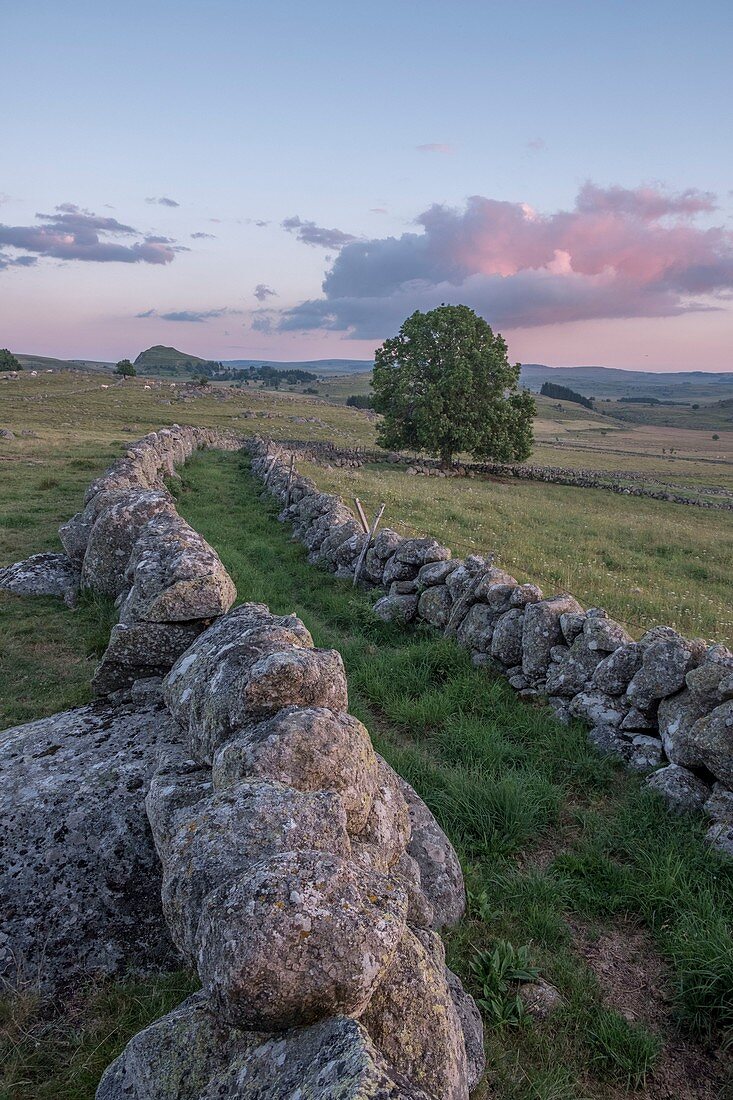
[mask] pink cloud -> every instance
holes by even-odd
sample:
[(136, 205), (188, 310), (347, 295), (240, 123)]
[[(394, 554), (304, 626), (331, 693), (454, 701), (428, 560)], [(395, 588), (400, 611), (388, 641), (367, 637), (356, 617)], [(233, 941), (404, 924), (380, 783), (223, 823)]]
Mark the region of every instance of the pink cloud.
[(429, 143), (418, 145), (415, 147), (417, 151), (425, 153), (431, 153), (451, 155), (457, 150), (454, 145), (446, 143)]
[(733, 233), (719, 226), (702, 229), (694, 218), (716, 210), (714, 195), (690, 189), (673, 195), (657, 187), (601, 188), (589, 183), (580, 190), (573, 209), (544, 215), (525, 204), (472, 196), (462, 210), (436, 203), (415, 219), (422, 231), (382, 239), (353, 241), (342, 248), (324, 279), (324, 298), (311, 300), (283, 314), (281, 325), (286, 328), (324, 328), (350, 332), (362, 338), (383, 336), (393, 328), (396, 319), (416, 308), (428, 308), (442, 301), (462, 301), (473, 306), (497, 325), (516, 328), (598, 318), (671, 316), (710, 309), (733, 291)]

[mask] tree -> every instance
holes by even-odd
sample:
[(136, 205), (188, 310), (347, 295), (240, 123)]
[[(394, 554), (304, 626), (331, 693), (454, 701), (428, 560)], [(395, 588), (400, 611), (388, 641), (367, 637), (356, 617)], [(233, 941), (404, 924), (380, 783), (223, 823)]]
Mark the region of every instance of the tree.
[(438, 455), (445, 466), (451, 463), (456, 452), (467, 451), (476, 459), (521, 460), (529, 456), (533, 444), (532, 423), (536, 405), (529, 391), (518, 391), (520, 364), (510, 365), (504, 339), (493, 332), (488, 323), (467, 306), (443, 305), (426, 313), (416, 311), (403, 324), (397, 336), (386, 340), (376, 352), (373, 376), (374, 407), (383, 417), (378, 436), (379, 443), (390, 450), (405, 447)]
[(6, 348), (2, 348), (0, 351), (0, 371), (23, 371), (22, 363)]
[(123, 378), (136, 376), (136, 369), (129, 359), (123, 359), (117, 363), (113, 373), (122, 376)]

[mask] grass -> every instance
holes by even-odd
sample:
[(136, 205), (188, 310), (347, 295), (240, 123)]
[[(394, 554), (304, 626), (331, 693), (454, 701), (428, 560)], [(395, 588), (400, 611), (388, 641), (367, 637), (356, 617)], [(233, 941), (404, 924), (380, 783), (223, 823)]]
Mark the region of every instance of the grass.
[(733, 613), (730, 596), (730, 579), (733, 568), (733, 524), (730, 513), (700, 513), (685, 506), (566, 486), (510, 480), (446, 480), (408, 476), (400, 467), (369, 465), (357, 470), (299, 464), (323, 488), (349, 499), (357, 494), (370, 507), (387, 502), (385, 522), (403, 533), (431, 533), (461, 555), (494, 550), (499, 564), (522, 580), (538, 583), (549, 593), (568, 590), (588, 606), (602, 606), (637, 634), (656, 624), (673, 625), (688, 635), (733, 643)]
[[(562, 727), (542, 708), (521, 704), (504, 682), (472, 668), (467, 654), (427, 630), (405, 631), (374, 620), (368, 596), (307, 565), (303, 549), (291, 542), (238, 456), (210, 453), (196, 459), (185, 469), (178, 508), (216, 547), (237, 584), (240, 598), (268, 602), (274, 611), (299, 613), (319, 644), (339, 647), (348, 668), (351, 710), (366, 723), (379, 750), (417, 789), (453, 838), (466, 869), (470, 901), (468, 916), (448, 937), (448, 958), (477, 997), (482, 989), (471, 964), (501, 941), (527, 949), (527, 963), (561, 991), (564, 1007), (548, 1021), (486, 1030), (490, 1070), (482, 1094), (521, 1100), (614, 1100), (624, 1088), (647, 1089), (655, 1071), (678, 1047), (677, 1029), (719, 1049), (733, 1026), (733, 868), (703, 845), (701, 822), (673, 819), (634, 775), (620, 771), (589, 748), (581, 726)], [(161, 410), (150, 392), (92, 393), (84, 432), (66, 426), (56, 398), (15, 407), (11, 428), (36, 427), (39, 434), (3, 446), (0, 510), (0, 562), (56, 546), (55, 527), (77, 509), (85, 486), (132, 439), (147, 431)], [(94, 986), (60, 1007), (27, 998), (7, 1009), (5, 1066), (0, 1098), (91, 1098), (98, 1074), (130, 1036), (189, 992), (184, 978), (174, 975)], [(23, 600), (0, 596), (2, 727), (86, 701), (92, 665), (109, 629), (110, 606), (85, 602), (73, 612), (50, 600)], [(643, 928), (668, 970), (672, 1010), (665, 1024), (625, 1021), (575, 946), (570, 919), (591, 933), (631, 921)], [(170, 418), (235, 425), (242, 407), (207, 399)], [(448, 526), (464, 522), (457, 482), (425, 482)], [(280, 433), (350, 431), (350, 423), (292, 426), (284, 397)], [(577, 491), (592, 524), (611, 498)], [(397, 495), (391, 513), (413, 523), (422, 512)], [(563, 519), (561, 508), (533, 528), (548, 555), (548, 527)], [(476, 513), (500, 527), (499, 496)], [(519, 516), (528, 541), (532, 503), (524, 499)], [(653, 532), (672, 506), (662, 505), (646, 525)], [(661, 576), (676, 560), (656, 554)], [(483, 529), (471, 534), (479, 546), (491, 545)], [(385, 483), (380, 473), (373, 500)]]

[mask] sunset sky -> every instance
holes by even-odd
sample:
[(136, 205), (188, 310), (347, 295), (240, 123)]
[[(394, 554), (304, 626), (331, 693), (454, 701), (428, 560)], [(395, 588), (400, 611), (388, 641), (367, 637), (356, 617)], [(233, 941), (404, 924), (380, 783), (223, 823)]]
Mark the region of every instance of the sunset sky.
[(512, 359), (558, 365), (597, 364), (645, 369), (733, 370), (733, 5), (724, 1), (679, 5), (643, 0), (396, 0), (351, 4), (330, 0), (84, 3), (0, 2), (4, 102), (0, 124), (0, 345), (25, 353), (114, 360), (160, 342), (215, 359), (367, 358), (411, 311), (449, 302), (470, 304), (507, 338)]

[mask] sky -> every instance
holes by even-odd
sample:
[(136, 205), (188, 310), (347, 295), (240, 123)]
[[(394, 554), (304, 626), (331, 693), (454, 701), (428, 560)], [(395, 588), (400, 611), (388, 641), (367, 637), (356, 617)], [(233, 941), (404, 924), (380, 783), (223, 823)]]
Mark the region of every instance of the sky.
[(115, 361), (159, 342), (212, 359), (368, 358), (411, 312), (449, 302), (471, 305), (505, 336), (512, 360), (563, 365), (597, 364), (648, 370), (733, 370), (733, 142), (731, 134), (733, 7), (728, 0), (672, 5), (651, 0), (377, 0), (359, 5), (336, 0), (128, 0), (123, 4), (0, 0), (0, 38), (3, 43), (3, 108), (0, 112), (0, 344), (20, 353)]

